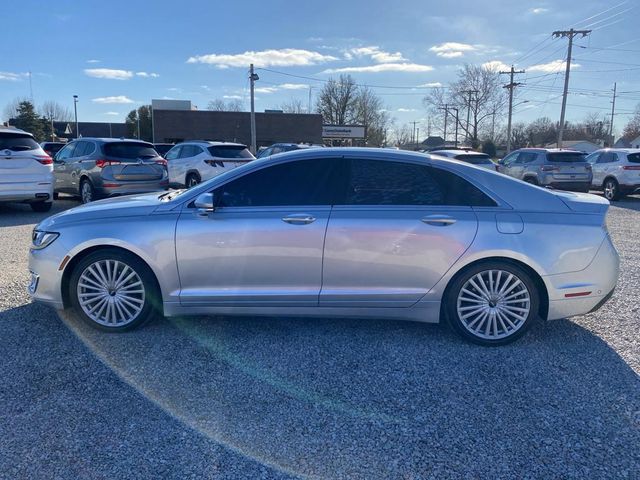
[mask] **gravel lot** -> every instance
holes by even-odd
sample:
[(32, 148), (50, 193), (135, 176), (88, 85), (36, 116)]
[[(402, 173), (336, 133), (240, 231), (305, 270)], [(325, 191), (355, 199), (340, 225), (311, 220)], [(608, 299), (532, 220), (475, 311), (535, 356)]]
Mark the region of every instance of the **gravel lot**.
[[(25, 290), (30, 230), (42, 216), (23, 206), (0, 206), (0, 412), (0, 477), (5, 478), (390, 478), (411, 479), (434, 478), (640, 478), (640, 312), (636, 295), (640, 287), (640, 198), (632, 197), (611, 208), (607, 222), (622, 259), (622, 271), (615, 297), (597, 314), (538, 325), (517, 344), (500, 348), (484, 348), (468, 344), (441, 326), (384, 321), (227, 318), (192, 318), (159, 320), (136, 332), (108, 336), (86, 328), (73, 317), (30, 303)], [(56, 211), (76, 204), (67, 200), (56, 202)]]

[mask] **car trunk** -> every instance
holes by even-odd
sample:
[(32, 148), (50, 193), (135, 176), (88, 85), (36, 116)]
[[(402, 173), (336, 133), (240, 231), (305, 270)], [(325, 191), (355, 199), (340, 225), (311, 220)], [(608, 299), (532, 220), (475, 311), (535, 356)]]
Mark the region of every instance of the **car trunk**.
[(557, 191), (552, 192), (564, 202), (570, 210), (579, 213), (596, 214), (600, 214), (604, 217), (606, 214), (610, 205), (608, 201), (602, 197), (586, 193), (580, 193)]
[(103, 149), (106, 156), (103, 168), (103, 178), (111, 178), (120, 182), (136, 182), (153, 181), (162, 179), (165, 171), (164, 161), (150, 145), (144, 143), (128, 142), (113, 142), (104, 145)]
[(549, 166), (542, 167), (551, 169), (553, 179), (558, 181), (577, 182), (583, 181), (588, 182), (591, 177), (591, 165), (585, 160), (586, 156), (580, 152), (554, 152), (547, 154), (547, 159)]
[(30, 183), (42, 181), (49, 181), (48, 176), (51, 170), (50, 164), (51, 160), (48, 156), (44, 155), (40, 147), (30, 135), (22, 134), (6, 133), (2, 132), (0, 135), (0, 183), (6, 185), (17, 184)]

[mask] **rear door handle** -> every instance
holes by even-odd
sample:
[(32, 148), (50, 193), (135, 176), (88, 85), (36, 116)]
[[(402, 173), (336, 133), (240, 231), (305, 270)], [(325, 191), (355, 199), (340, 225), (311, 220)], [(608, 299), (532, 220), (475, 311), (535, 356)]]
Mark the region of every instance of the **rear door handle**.
[(283, 217), (282, 220), (283, 222), (296, 225), (301, 225), (313, 223), (317, 219), (311, 215), (302, 213), (304, 214), (293, 214)]
[(445, 215), (429, 215), (421, 219), (422, 222), (430, 225), (439, 226), (448, 226), (454, 224), (457, 220), (453, 218)]

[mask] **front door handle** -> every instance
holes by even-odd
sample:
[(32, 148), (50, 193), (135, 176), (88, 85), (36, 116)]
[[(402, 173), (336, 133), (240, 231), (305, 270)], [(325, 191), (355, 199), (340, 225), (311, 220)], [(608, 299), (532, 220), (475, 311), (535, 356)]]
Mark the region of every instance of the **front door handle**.
[(317, 219), (311, 215), (307, 214), (292, 214), (282, 218), (283, 222), (295, 225), (301, 225), (313, 223)]
[(457, 220), (453, 218), (445, 215), (429, 215), (421, 219), (422, 222), (430, 225), (439, 226), (448, 226), (454, 224)]

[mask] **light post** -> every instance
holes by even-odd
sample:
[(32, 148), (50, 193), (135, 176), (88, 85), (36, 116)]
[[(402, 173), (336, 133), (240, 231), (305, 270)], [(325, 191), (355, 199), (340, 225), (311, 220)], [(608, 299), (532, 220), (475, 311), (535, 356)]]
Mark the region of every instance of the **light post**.
[(79, 133), (79, 126), (78, 122), (77, 109), (78, 95), (73, 95), (74, 103), (75, 124), (76, 128), (76, 138), (79, 138), (80, 134)]

